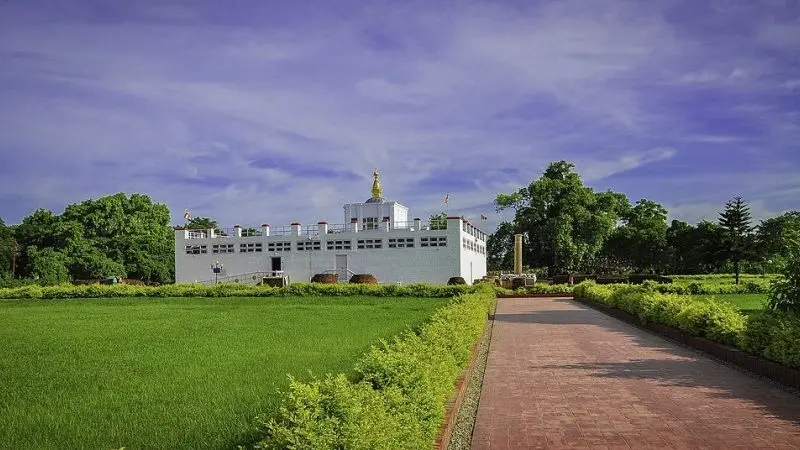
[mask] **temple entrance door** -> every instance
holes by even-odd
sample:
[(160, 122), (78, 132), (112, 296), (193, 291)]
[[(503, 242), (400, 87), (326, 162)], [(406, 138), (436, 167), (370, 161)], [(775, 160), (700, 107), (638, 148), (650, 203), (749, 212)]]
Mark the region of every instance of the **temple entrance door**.
[(271, 267), (272, 275), (275, 276), (279, 276), (283, 275), (283, 273), (281, 257), (272, 257), (271, 260)]
[(348, 259), (346, 254), (341, 255), (335, 255), (335, 269), (339, 275), (339, 280), (340, 282), (344, 281), (345, 282), (349, 279), (348, 274)]

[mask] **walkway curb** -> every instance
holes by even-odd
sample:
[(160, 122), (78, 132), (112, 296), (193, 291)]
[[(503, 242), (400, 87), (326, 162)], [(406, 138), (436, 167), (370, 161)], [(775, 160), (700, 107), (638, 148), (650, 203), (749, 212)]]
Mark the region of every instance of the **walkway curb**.
[(763, 377), (770, 379), (792, 389), (800, 389), (800, 371), (760, 357), (745, 352), (739, 349), (704, 338), (692, 335), (683, 331), (661, 324), (651, 322), (643, 323), (635, 316), (625, 311), (591, 300), (574, 298), (575, 301), (585, 305), (622, 321), (654, 333), (660, 336), (694, 349)]
[(573, 294), (499, 294), (495, 297), (500, 298), (566, 298), (573, 299), (575, 298)]
[[(483, 340), (490, 322), (494, 318), (490, 314), (484, 324), (483, 332), (477, 341), (472, 346), (470, 360), (468, 365), (456, 381), (456, 392), (446, 405), (445, 418), (435, 442), (434, 448), (440, 450), (444, 450), (448, 448), (452, 433), (460, 411), (462, 402), (478, 356), (480, 345)], [(491, 336), (487, 336), (486, 339), (491, 339)]]

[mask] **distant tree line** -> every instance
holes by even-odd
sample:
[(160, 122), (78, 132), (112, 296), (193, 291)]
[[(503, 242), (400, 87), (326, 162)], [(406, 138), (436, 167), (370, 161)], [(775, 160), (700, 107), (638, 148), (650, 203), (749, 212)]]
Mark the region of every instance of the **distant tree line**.
[(511, 270), (513, 266), (513, 234), (523, 233), (523, 265), (545, 271), (550, 275), (578, 272), (602, 274), (641, 273), (698, 274), (732, 272), (738, 274), (742, 271), (759, 273), (780, 271), (787, 264), (789, 240), (800, 232), (800, 212), (792, 211), (754, 224), (747, 203), (740, 197), (734, 198), (723, 207), (716, 222), (702, 221), (694, 225), (679, 220), (667, 221), (667, 209), (654, 201), (641, 199), (632, 204), (624, 194), (609, 191), (597, 192), (583, 184), (572, 163), (561, 161), (550, 164), (541, 177), (515, 192), (498, 194), (494, 202), (498, 211), (513, 210), (514, 220), (502, 222), (487, 242), (488, 264), (490, 270)]
[[(599, 192), (585, 186), (572, 163), (561, 161), (550, 164), (541, 177), (515, 192), (498, 194), (494, 202), (498, 211), (514, 210), (514, 220), (500, 224), (486, 244), (489, 270), (511, 270), (513, 266), (513, 240), (516, 233), (523, 234), (523, 265), (548, 275), (581, 272), (601, 274), (636, 273), (693, 274), (743, 272), (780, 272), (788, 264), (790, 243), (800, 235), (800, 212), (794, 211), (753, 223), (747, 203), (739, 196), (723, 206), (717, 221), (702, 221), (694, 225), (675, 220), (668, 224), (666, 208), (653, 201), (641, 199), (632, 204), (624, 194), (608, 191)], [(11, 279), (35, 280), (43, 284), (118, 276), (159, 283), (174, 282), (174, 237), (168, 208), (151, 200), (147, 195), (120, 193), (67, 206), (61, 216), (44, 209), (36, 210), (17, 225), (7, 226), (0, 218), (0, 285)], [(189, 221), (190, 228), (217, 228), (217, 222), (199, 216)], [(446, 226), (446, 213), (432, 215), (428, 224), (433, 230)]]
[(40, 208), (23, 219), (19, 225), (7, 226), (0, 218), (0, 280), (7, 284), (11, 278), (37, 281), (42, 284), (53, 284), (75, 280), (87, 280), (113, 276), (132, 278), (150, 282), (169, 283), (174, 282), (174, 234), (170, 222), (170, 214), (166, 205), (153, 203), (147, 195), (121, 193), (67, 206), (61, 216)]

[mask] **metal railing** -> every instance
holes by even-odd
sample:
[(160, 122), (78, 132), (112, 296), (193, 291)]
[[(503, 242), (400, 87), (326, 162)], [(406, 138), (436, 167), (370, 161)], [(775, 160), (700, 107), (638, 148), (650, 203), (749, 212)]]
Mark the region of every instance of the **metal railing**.
[(292, 227), (290, 226), (277, 226), (275, 227), (271, 227), (270, 230), (270, 235), (273, 236), (290, 236), (292, 233)]
[[(347, 283), (352, 276), (356, 275), (356, 272), (353, 271), (348, 268), (349, 269), (333, 269), (325, 270), (321, 273), (336, 273), (340, 275), (340, 277), (338, 281), (340, 283)], [(344, 272), (347, 276), (346, 275), (345, 279), (341, 279), (341, 276)]]
[(220, 277), (216, 279), (212, 278), (198, 281), (197, 283), (207, 285), (212, 285), (216, 283), (229, 282), (237, 282), (249, 284), (257, 284), (261, 282), (263, 277), (270, 276), (275, 276), (276, 271), (257, 271), (255, 272), (249, 272), (233, 275), (228, 275)]
[[(415, 231), (426, 231), (447, 230), (447, 221), (421, 221), (418, 226), (415, 221), (401, 221), (389, 223), (388, 231), (400, 230)], [(315, 223), (315, 225), (306, 225), (298, 230), (301, 237), (319, 237), (322, 226)], [(358, 224), (356, 230), (360, 233), (387, 232), (386, 222), (369, 225), (373, 228), (369, 228), (364, 224)], [(327, 234), (345, 233), (353, 231), (353, 224), (327, 224)], [(293, 232), (293, 225), (270, 227), (268, 236), (291, 236)], [(214, 228), (213, 233), (214, 238), (237, 237), (237, 227), (231, 228)], [(212, 234), (210, 229), (196, 229), (188, 231), (188, 239), (207, 239)], [(264, 236), (263, 228), (246, 227), (241, 229), (241, 237), (255, 237)]]
[(328, 234), (341, 233), (345, 232), (350, 231), (352, 225), (348, 224), (329, 224), (328, 227)]

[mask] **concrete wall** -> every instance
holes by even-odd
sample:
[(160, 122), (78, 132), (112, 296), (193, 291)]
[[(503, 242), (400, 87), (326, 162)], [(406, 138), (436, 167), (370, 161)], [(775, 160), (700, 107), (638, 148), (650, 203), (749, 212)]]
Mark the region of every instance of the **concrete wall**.
[[(476, 280), (483, 278), (486, 274), (487, 269), (486, 260), (486, 248), (485, 235), (476, 228), (467, 222), (459, 221), (458, 225), (460, 232), (459, 240), (460, 254), (459, 258), (460, 264), (459, 271), (461, 276), (468, 284), (472, 284)], [(450, 227), (452, 218), (448, 218), (448, 227)], [(453, 223), (454, 227), (457, 224)]]
[(357, 203), (344, 205), (344, 224), (350, 224), (352, 218), (357, 218), (357, 223), (362, 224), (364, 218), (370, 217), (377, 219), (377, 223), (380, 224), (384, 217), (389, 217), (392, 224), (399, 224), (404, 225), (408, 220), (408, 208), (396, 202), (386, 202), (382, 203)]
[[(282, 257), (282, 268), (291, 281), (309, 281), (314, 274), (336, 269), (336, 255), (347, 255), (348, 268), (355, 273), (371, 273), (382, 283), (396, 283), (427, 282), (439, 284), (446, 283), (450, 277), (462, 275), (460, 229), (458, 223), (446, 230), (412, 231), (402, 230), (359, 232), (346, 232), (322, 235), (313, 241), (320, 243), (320, 250), (298, 251), (297, 242), (308, 242), (309, 238), (302, 236), (205, 237), (188, 239), (189, 230), (176, 229), (176, 283), (188, 283), (215, 279), (211, 267), (217, 260), (224, 265), (224, 272), (220, 276), (238, 275), (250, 272), (263, 272), (271, 270), (271, 257)], [(382, 239), (382, 249), (357, 249), (358, 239)], [(437, 238), (445, 235), (448, 243), (445, 247), (422, 247), (422, 238)], [(351, 250), (327, 250), (327, 241), (351, 240)], [(389, 239), (414, 239), (414, 248), (389, 248)], [(242, 243), (262, 243), (262, 252), (242, 253), (239, 248)], [(269, 242), (290, 242), (292, 251), (268, 251)], [(213, 254), (213, 245), (233, 244), (235, 253)], [(197, 246), (206, 245), (206, 254), (186, 254), (186, 245)]]

